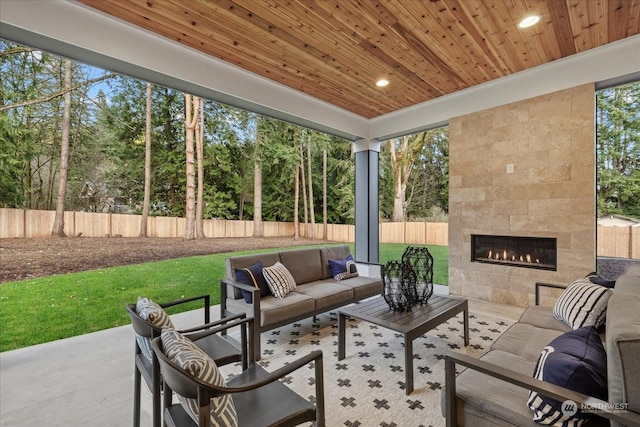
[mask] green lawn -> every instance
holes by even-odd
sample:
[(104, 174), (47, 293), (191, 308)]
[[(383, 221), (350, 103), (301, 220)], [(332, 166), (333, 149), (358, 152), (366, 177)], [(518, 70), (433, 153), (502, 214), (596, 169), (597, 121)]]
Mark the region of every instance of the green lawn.
[[(129, 318), (124, 307), (128, 303), (135, 302), (138, 296), (144, 296), (159, 302), (172, 300), (187, 296), (210, 294), (213, 305), (219, 303), (219, 281), (225, 274), (225, 260), (230, 253), (208, 255), (88, 271), (6, 283), (0, 285), (0, 323), (2, 330), (0, 337), (0, 352), (128, 324)], [(434, 283), (444, 284), (448, 283), (448, 246), (428, 246), (434, 257)], [(400, 258), (407, 244), (380, 244), (380, 263)], [(274, 249), (266, 249), (240, 253), (270, 252)], [(183, 310), (195, 308), (196, 306), (184, 307)]]

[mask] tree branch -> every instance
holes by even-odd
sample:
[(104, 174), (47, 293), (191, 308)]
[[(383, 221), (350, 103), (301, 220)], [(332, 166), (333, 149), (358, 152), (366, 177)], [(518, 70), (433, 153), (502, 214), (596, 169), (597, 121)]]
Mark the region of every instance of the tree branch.
[(112, 73), (96, 78), (85, 81), (72, 86), (68, 89), (66, 89), (56, 92), (45, 97), (36, 99), (19, 102), (7, 105), (0, 106), (0, 112), (8, 110), (46, 102), (50, 101), (56, 98), (64, 95), (68, 92), (71, 92), (83, 86), (86, 86), (102, 81), (115, 77), (116, 75), (115, 73)]

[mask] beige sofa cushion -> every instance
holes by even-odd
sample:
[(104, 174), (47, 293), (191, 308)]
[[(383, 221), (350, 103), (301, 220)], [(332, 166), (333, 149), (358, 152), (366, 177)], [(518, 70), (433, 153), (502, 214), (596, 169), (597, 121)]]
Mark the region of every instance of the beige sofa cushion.
[[(535, 364), (539, 357), (542, 349), (546, 346), (554, 339), (563, 334), (565, 332), (551, 329), (545, 329), (522, 323), (517, 323), (508, 328), (491, 346), (491, 350), (500, 350), (511, 353)], [(526, 373), (532, 375), (533, 371)]]
[(308, 283), (298, 286), (297, 292), (315, 299), (315, 311), (326, 309), (350, 302), (353, 298), (354, 295), (353, 288), (334, 282), (325, 280)]
[(350, 250), (348, 246), (330, 246), (328, 247), (321, 248), (320, 252), (322, 269), (322, 279), (328, 279), (333, 278), (329, 265), (329, 260), (343, 260), (350, 254)]
[[(638, 381), (638, 373), (640, 369), (640, 267), (633, 267), (617, 280), (614, 292), (608, 303), (606, 327), (607, 360), (609, 403), (629, 403), (629, 410), (640, 413), (640, 381)], [(618, 426), (616, 422), (611, 426)]]
[(295, 280), (297, 284), (303, 284), (323, 279), (323, 275), (321, 263), (320, 248), (311, 248), (309, 249), (299, 249), (279, 252), (280, 261), (289, 271)]
[(527, 324), (541, 328), (556, 330), (564, 332), (570, 331), (572, 329), (565, 323), (553, 317), (553, 308), (536, 305), (533, 306), (529, 306), (523, 313), (518, 322)]

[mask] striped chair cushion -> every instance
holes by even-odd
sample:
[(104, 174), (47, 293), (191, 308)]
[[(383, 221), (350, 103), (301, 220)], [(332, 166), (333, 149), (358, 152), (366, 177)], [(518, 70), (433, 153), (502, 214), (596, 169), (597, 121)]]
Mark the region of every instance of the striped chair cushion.
[[(174, 327), (169, 317), (163, 309), (158, 304), (147, 298), (139, 297), (136, 304), (136, 312), (140, 318), (149, 322), (159, 329), (167, 326)], [(143, 354), (151, 363), (152, 360), (152, 350), (150, 337), (145, 337), (140, 335), (136, 335), (136, 339)]]
[[(161, 339), (165, 353), (170, 360), (196, 378), (206, 383), (218, 386), (226, 386), (226, 383), (215, 362), (190, 340), (172, 328), (162, 328)], [(211, 398), (210, 422), (213, 427), (237, 427), (238, 419), (234, 403), (231, 394)], [(178, 399), (191, 418), (198, 424), (198, 413), (199, 409), (197, 399), (191, 399), (178, 395)]]
[(297, 288), (297, 285), (294, 278), (285, 266), (281, 262), (276, 262), (275, 264), (269, 267), (264, 267), (263, 272), (264, 277), (271, 291), (274, 296), (281, 299), (289, 293)]
[(565, 323), (574, 330), (586, 326), (593, 326), (597, 328), (604, 324), (605, 320), (608, 301), (612, 290), (606, 287), (591, 283), (588, 279), (579, 279), (568, 286), (562, 293), (554, 306), (553, 313), (555, 318)]

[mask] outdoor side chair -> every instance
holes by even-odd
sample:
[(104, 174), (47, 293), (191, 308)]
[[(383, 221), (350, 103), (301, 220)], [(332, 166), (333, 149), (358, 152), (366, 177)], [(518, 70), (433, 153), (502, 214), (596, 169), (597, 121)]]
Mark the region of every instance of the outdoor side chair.
[[(246, 330), (253, 328), (253, 319), (247, 319), (245, 314), (230, 317), (210, 323), (210, 295), (202, 295), (158, 304), (157, 305), (162, 311), (163, 316), (169, 319), (163, 309), (199, 300), (203, 300), (204, 323), (192, 328), (181, 330), (187, 336), (219, 365), (222, 366), (230, 363), (241, 362), (243, 371), (247, 369), (248, 365), (254, 361), (246, 357), (253, 354), (253, 346), (248, 338), (253, 336)], [(160, 336), (161, 327), (151, 321), (143, 319), (139, 314), (135, 304), (127, 304), (126, 309), (130, 317), (133, 328), (136, 334), (134, 360), (134, 412), (133, 427), (140, 427), (141, 378), (143, 377), (152, 394), (152, 411), (153, 427), (161, 427), (161, 405), (162, 381), (160, 375), (160, 370), (151, 347), (151, 339)], [(219, 332), (236, 326), (240, 326), (240, 342), (227, 335), (222, 336)]]
[[(325, 427), (323, 367), (322, 351), (317, 350), (312, 352), (270, 373), (255, 363), (237, 376), (226, 382), (226, 386), (213, 384), (217, 382), (206, 377), (221, 375), (218, 369), (205, 363), (199, 367), (201, 373), (193, 373), (180, 367), (180, 363), (186, 364), (191, 370), (195, 360), (200, 357), (192, 351), (177, 351), (163, 345), (164, 336), (155, 338), (152, 345), (158, 360), (165, 390), (164, 401), (164, 425), (175, 427), (210, 427), (212, 417), (221, 416), (229, 413), (227, 396), (232, 400), (238, 427), (259, 427), (272, 426), (289, 427), (315, 421), (314, 427)], [(302, 397), (282, 383), (279, 379), (313, 362), (315, 371), (315, 405)], [(181, 397), (181, 402), (173, 404), (171, 399), (174, 392)], [(196, 399), (187, 404), (185, 399)], [(195, 411), (194, 415), (189, 415), (188, 410)], [(223, 421), (215, 425), (228, 425)]]

